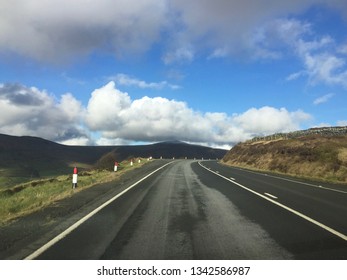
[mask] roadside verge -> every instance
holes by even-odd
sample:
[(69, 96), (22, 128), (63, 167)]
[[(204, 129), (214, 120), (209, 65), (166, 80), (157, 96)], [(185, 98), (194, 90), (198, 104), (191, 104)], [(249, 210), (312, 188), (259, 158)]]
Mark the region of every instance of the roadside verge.
[(115, 182), (104, 183), (77, 193), (73, 196), (57, 202), (52, 205), (18, 220), (6, 226), (1, 226), (0, 237), (2, 241), (0, 247), (0, 259), (21, 259), (27, 257), (38, 248), (45, 244), (64, 231), (91, 212), (141, 179), (169, 162), (166, 160), (156, 160), (145, 165), (141, 168), (134, 169), (124, 174)]

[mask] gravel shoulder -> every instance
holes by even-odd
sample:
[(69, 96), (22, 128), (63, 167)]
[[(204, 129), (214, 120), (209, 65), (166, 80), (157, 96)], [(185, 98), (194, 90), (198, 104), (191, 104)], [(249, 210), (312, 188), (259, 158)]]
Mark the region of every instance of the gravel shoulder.
[(90, 188), (77, 193), (70, 197), (59, 201), (41, 210), (21, 218), (7, 225), (0, 227), (0, 259), (23, 259), (37, 249), (59, 234), (80, 219), (111, 198), (148, 174), (168, 162), (167, 160), (154, 160), (139, 168), (130, 171), (124, 174), (116, 180), (111, 182), (96, 185)]

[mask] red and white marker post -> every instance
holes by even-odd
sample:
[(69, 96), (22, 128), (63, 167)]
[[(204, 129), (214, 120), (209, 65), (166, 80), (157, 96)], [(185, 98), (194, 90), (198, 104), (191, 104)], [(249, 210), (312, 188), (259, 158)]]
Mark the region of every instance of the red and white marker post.
[(114, 167), (114, 172), (117, 172), (118, 168), (118, 162), (115, 162)]
[(74, 190), (77, 186), (78, 176), (78, 172), (77, 167), (74, 167), (72, 179), (72, 187)]

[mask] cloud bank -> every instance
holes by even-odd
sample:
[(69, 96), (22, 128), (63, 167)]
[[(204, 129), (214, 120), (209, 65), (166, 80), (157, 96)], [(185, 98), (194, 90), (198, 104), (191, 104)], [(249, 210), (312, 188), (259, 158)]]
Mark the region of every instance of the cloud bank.
[[(15, 135), (31, 135), (41, 137), (65, 144), (85, 145), (90, 144), (113, 144), (137, 142), (152, 142), (170, 140), (181, 140), (196, 143), (202, 143), (214, 146), (230, 146), (258, 135), (264, 135), (279, 132), (286, 132), (298, 129), (306, 122), (311, 119), (310, 115), (300, 110), (291, 112), (284, 108), (277, 109), (272, 107), (252, 108), (244, 112), (230, 116), (224, 113), (216, 112), (203, 113), (190, 108), (187, 103), (160, 97), (151, 98), (147, 96), (133, 100), (130, 95), (117, 89), (116, 84), (112, 81), (92, 92), (87, 106), (83, 107), (80, 102), (69, 93), (65, 94), (58, 100), (45, 91), (41, 91), (34, 87), (28, 87), (18, 84), (0, 84), (0, 107), (3, 117), (0, 121), (0, 133)], [(96, 139), (91, 136), (95, 134), (101, 135)]]
[(217, 113), (213, 112), (203, 113), (193, 110), (184, 102), (158, 97), (153, 98), (145, 97), (133, 101), (128, 94), (120, 91), (116, 87), (113, 81), (103, 87), (94, 91), (88, 104), (86, 118), (88, 127), (93, 130), (102, 132), (102, 138), (113, 139), (123, 139), (135, 141), (145, 141), (180, 140), (199, 143), (207, 143), (220, 145), (231, 144), (245, 140), (255, 135), (273, 133), (281, 131), (291, 131), (299, 128), (301, 123), (310, 119), (309, 115), (301, 111), (289, 112), (284, 108), (277, 109), (271, 107), (253, 108), (243, 113), (230, 116), (224, 113)]
[[(343, 0), (303, 0), (283, 1), (261, 0), (217, 0), (213, 1), (203, 0), (196, 1), (176, 0), (96, 0), (92, 1), (72, 0), (14, 0), (10, 1), (1, 1), (0, 18), (0, 53), (12, 53), (40, 61), (58, 63), (69, 61), (98, 52), (112, 54), (119, 58), (131, 54), (143, 54), (155, 47), (159, 51), (162, 62), (166, 65), (189, 63), (202, 56), (208, 59), (216, 59), (231, 56), (249, 59), (281, 59), (284, 55), (279, 46), (284, 46), (301, 61), (303, 68), (294, 73), (288, 73), (288, 82), (303, 76), (307, 77), (310, 84), (326, 83), (332, 85), (341, 85), (347, 88), (347, 59), (346, 42), (337, 42), (329, 36), (316, 34), (312, 24), (295, 19), (295, 15), (300, 15), (312, 7), (330, 8), (340, 13), (342, 17), (347, 18), (347, 2)], [(147, 84), (142, 81), (131, 81), (127, 79), (128, 83), (137, 84), (144, 87), (159, 87), (170, 86), (163, 84)]]
[(98, 49), (121, 55), (128, 52), (144, 52), (160, 41), (164, 41), (166, 48), (163, 55), (163, 61), (169, 64), (179, 60), (189, 61), (194, 59), (195, 53), (201, 49), (210, 50), (210, 55), (219, 57), (234, 53), (245, 52), (249, 55), (256, 50), (263, 55), (267, 53), (256, 39), (254, 31), (259, 27), (274, 19), (302, 13), (314, 4), (332, 8), (339, 11), (347, 11), (346, 0), (304, 0), (280, 1), (258, 0), (217, 0), (213, 1), (203, 0), (188, 1), (184, 0), (96, 0), (92, 1), (76, 0), (30, 0), (13, 0), (11, 1), (1, 1), (0, 18), (0, 50), (7, 50), (40, 60), (56, 61), (62, 58), (71, 57), (77, 54), (89, 54)]
[(80, 102), (69, 93), (62, 95), (60, 100), (57, 100), (51, 95), (45, 91), (41, 91), (34, 87), (28, 87), (18, 84), (0, 84), (0, 110), (1, 114), (0, 125), (0, 132), (6, 134), (22, 136), (23, 135), (37, 136), (63, 143), (70, 140), (70, 143), (78, 143), (84, 145), (91, 143), (88, 135), (81, 125), (84, 115), (84, 110)]
[(1, 1), (0, 18), (0, 49), (10, 51), (42, 61), (58, 62), (62, 59), (70, 59), (75, 56), (86, 55), (97, 49), (111, 52), (119, 56), (129, 52), (142, 52), (147, 50), (158, 38), (161, 29), (165, 22), (166, 1), (148, 0), (143, 1), (111, 0), (86, 1), (82, 0), (33, 0), (29, 1), (23, 0), (14, 0), (12, 1)]

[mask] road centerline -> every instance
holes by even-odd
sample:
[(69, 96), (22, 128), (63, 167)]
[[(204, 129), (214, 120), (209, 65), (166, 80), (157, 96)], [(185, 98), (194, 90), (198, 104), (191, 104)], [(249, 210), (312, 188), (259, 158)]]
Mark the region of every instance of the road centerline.
[(278, 199), (278, 197), (273, 195), (266, 192), (264, 194), (274, 199)]
[(310, 183), (300, 181), (292, 179), (280, 177), (264, 173), (265, 174), (255, 172), (250, 170), (242, 169), (238, 169), (241, 171), (247, 172), (258, 175), (262, 175), (262, 176), (274, 178), (280, 180), (291, 182), (307, 186), (311, 187), (318, 188), (331, 191), (340, 193), (347, 194), (347, 191), (337, 190), (337, 189), (325, 187), (321, 185), (317, 185)]

